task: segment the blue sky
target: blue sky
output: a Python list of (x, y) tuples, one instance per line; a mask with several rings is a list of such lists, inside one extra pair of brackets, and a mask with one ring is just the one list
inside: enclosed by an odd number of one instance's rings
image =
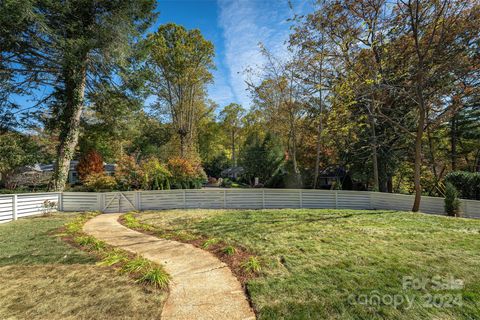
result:
[(277, 55), (282, 56), (286, 53), (284, 42), (288, 39), (290, 23), (286, 22), (293, 14), (302, 12), (305, 8), (307, 1), (292, 1), (293, 12), (289, 6), (287, 0), (159, 0), (158, 4), (159, 18), (155, 26), (165, 23), (172, 22), (183, 25), (188, 29), (199, 28), (205, 38), (213, 42), (216, 52), (215, 62), (218, 69), (213, 71), (215, 82), (209, 86), (209, 97), (222, 107), (231, 102), (241, 103), (247, 109), (250, 105), (250, 98), (246, 89), (245, 80), (247, 76), (244, 71), (247, 67), (254, 67), (261, 66), (263, 60), (259, 52), (258, 42), (262, 42), (266, 47)]

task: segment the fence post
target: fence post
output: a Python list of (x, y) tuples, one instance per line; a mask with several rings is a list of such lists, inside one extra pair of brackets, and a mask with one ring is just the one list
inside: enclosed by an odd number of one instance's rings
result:
[(140, 211), (142, 210), (141, 197), (141, 191), (137, 191), (135, 192), (135, 196), (136, 202), (135, 200), (136, 208), (139, 212)]
[(262, 189), (262, 209), (265, 209), (265, 191), (266, 190)]
[(63, 192), (61, 192), (58, 194), (58, 198), (57, 211), (63, 211)]
[(224, 202), (224, 209), (228, 208), (227, 207), (226, 192), (225, 188), (223, 191), (223, 195), (224, 199), (223, 198)]
[(302, 193), (302, 189), (299, 189), (299, 194), (300, 208), (303, 208), (303, 202)]
[(186, 203), (186, 191), (187, 190), (183, 189), (183, 206), (185, 210), (187, 206)]
[(338, 190), (336, 190), (334, 191), (335, 197), (335, 209), (338, 209)]
[(102, 211), (103, 212), (106, 208), (105, 209), (106, 205), (106, 198), (105, 193), (101, 193), (100, 196), (101, 200), (99, 201), (101, 202), (100, 211)]
[(121, 212), (121, 193), (117, 193), (118, 201), (118, 211), (116, 212)]
[(98, 211), (102, 211), (103, 207), (102, 209), (102, 193), (97, 193), (97, 207)]
[(17, 195), (15, 194), (13, 195), (12, 196), (12, 210), (13, 220), (17, 220), (18, 219), (17, 212)]

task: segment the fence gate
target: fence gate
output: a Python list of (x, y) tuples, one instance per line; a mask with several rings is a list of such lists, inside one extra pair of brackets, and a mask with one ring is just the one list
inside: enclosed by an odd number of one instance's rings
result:
[(106, 213), (129, 212), (127, 211), (137, 210), (138, 205), (136, 204), (137, 200), (134, 192), (114, 192), (108, 193), (103, 194), (103, 198), (101, 203), (103, 203), (101, 212), (102, 211)]

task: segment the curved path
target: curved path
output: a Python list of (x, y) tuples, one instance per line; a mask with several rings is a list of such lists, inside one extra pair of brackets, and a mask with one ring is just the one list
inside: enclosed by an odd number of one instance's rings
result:
[(101, 214), (88, 221), (83, 228), (86, 233), (111, 245), (139, 254), (148, 259), (162, 265), (171, 277), (169, 295), (162, 311), (162, 319), (188, 320), (195, 319), (255, 319), (255, 315), (251, 309), (240, 284), (227, 266), (213, 255), (192, 245), (158, 238), (135, 231), (125, 227), (118, 222), (119, 214)]

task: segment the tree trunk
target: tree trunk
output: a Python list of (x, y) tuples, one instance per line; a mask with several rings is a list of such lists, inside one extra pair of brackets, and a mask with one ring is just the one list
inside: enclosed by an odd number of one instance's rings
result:
[(296, 186), (294, 187), (301, 187), (301, 180), (300, 173), (298, 168), (297, 159), (297, 152), (296, 135), (295, 126), (293, 123), (292, 128), (292, 161), (294, 174), (295, 178), (295, 182)]
[(313, 185), (313, 189), (316, 189), (318, 180), (319, 172), (320, 159), (321, 147), (321, 137), (323, 129), (322, 121), (322, 117), (320, 115), (320, 120), (319, 124), (317, 128), (316, 152), (315, 169)]
[[(320, 65), (320, 74), (319, 83), (320, 87), (319, 92), (319, 123), (317, 129), (316, 153), (315, 168), (313, 185), (313, 189), (316, 189), (318, 181), (320, 160), (321, 146), (321, 138), (323, 130), (323, 98), (322, 85), (323, 59)], [(322, 35), (322, 41), (323, 39), (323, 33)], [(323, 45), (322, 48), (323, 50)]]
[(236, 145), (235, 136), (235, 132), (236, 131), (232, 130), (232, 159), (233, 167), (235, 167), (237, 166), (237, 162), (235, 150), (235, 143)]
[(415, 50), (418, 61), (416, 69), (416, 75), (414, 80), (415, 84), (415, 93), (417, 100), (418, 119), (416, 136), (415, 139), (415, 150), (414, 177), (415, 197), (412, 209), (413, 213), (419, 211), (420, 207), (422, 189), (421, 184), (422, 145), (422, 140), (424, 132), (424, 127), (426, 119), (426, 105), (424, 99), (423, 89), (424, 83), (424, 55), (421, 51), (420, 37), (418, 28), (420, 24), (419, 19), (419, 14), (418, 10), (420, 6), (420, 1), (416, 0), (414, 4), (416, 9), (413, 8), (413, 4), (409, 1), (410, 23), (411, 29), (415, 46)]
[(387, 178), (387, 191), (388, 193), (392, 193), (393, 191), (393, 183), (392, 176), (389, 175)]
[(457, 116), (455, 115), (454, 114), (451, 120), (451, 161), (452, 171), (456, 171), (457, 167), (457, 147), (456, 149), (457, 143)]
[(186, 152), (186, 148), (185, 135), (182, 133), (179, 134), (180, 142), (180, 156), (181, 158), (185, 158)]
[(85, 88), (86, 84), (86, 68), (84, 64), (77, 68), (73, 68), (65, 71), (65, 87), (66, 103), (64, 115), (64, 122), (62, 126), (59, 145), (57, 151), (57, 157), (54, 175), (53, 187), (54, 191), (63, 191), (68, 180), (68, 176), (70, 167), (70, 163), (74, 155), (75, 149), (77, 145), (80, 131), (80, 120), (83, 109)]
[(375, 129), (375, 122), (374, 117), (370, 115), (369, 118), (370, 118), (372, 133), (372, 155), (373, 171), (374, 183), (373, 187), (374, 191), (379, 191), (379, 175), (378, 164), (377, 145), (377, 141)]
[[(420, 105), (419, 109), (420, 111), (415, 142), (415, 154), (414, 175), (415, 197), (414, 203), (412, 209), (413, 212), (418, 212), (420, 207), (421, 195), (422, 191), (421, 184), (421, 175), (422, 153), (422, 141), (424, 130), (425, 117), (425, 113), (424, 109)], [(423, 97), (421, 102), (419, 103), (423, 103)]]

